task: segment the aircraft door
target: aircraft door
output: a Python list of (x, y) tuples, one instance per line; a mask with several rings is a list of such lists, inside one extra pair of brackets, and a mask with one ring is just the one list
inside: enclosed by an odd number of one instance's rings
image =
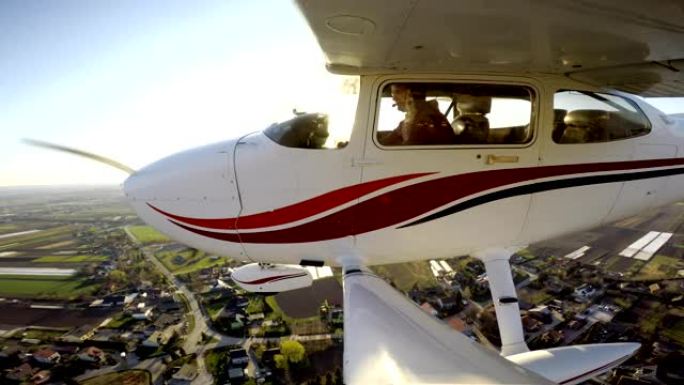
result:
[(538, 150), (535, 138), (536, 87), (525, 82), (459, 81), (403, 81), (399, 79), (377, 79), (371, 104), (375, 109), (369, 119), (369, 127), (364, 157), (353, 162), (362, 170), (362, 181), (366, 183), (397, 178), (397, 182), (360, 201), (367, 208), (361, 215), (356, 242), (364, 257), (382, 264), (381, 257), (389, 255), (396, 261), (422, 253), (426, 257), (450, 257), (483, 245), (498, 246), (514, 244), (520, 234), (529, 206), (530, 195), (514, 186), (527, 176), (526, 170), (537, 166)]
[(540, 167), (558, 169), (533, 196), (530, 211), (523, 238), (529, 243), (600, 225), (609, 218), (609, 214), (616, 203), (624, 183), (617, 175), (629, 167), (625, 162), (632, 160), (634, 152), (634, 144), (621, 121), (620, 115), (626, 101), (615, 99), (613, 95), (560, 89), (556, 91), (547, 111), (554, 111), (546, 115)]

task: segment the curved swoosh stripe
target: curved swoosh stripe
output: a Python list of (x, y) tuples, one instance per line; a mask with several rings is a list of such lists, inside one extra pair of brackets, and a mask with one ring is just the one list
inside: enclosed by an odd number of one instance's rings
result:
[(637, 172), (590, 176), (567, 179), (554, 180), (519, 186), (487, 194), (465, 201), (459, 203), (415, 221), (398, 227), (399, 229), (414, 226), (434, 220), (480, 205), (494, 201), (511, 197), (565, 188), (602, 184), (662, 177), (684, 173), (684, 169), (679, 168)]
[(237, 230), (252, 229), (280, 225), (303, 219), (323, 212), (383, 188), (412, 179), (432, 174), (432, 172), (424, 172), (397, 176), (349, 186), (323, 194), (308, 200), (303, 201), (271, 211), (233, 218), (197, 218), (181, 216), (167, 212), (147, 203), (149, 207), (173, 220), (189, 225), (213, 229), (228, 230)]
[[(674, 159), (583, 164), (494, 170), (455, 175), (431, 180), (399, 188), (301, 225), (283, 229), (259, 232), (241, 232), (237, 234), (222, 233), (193, 228), (174, 221), (173, 223), (187, 230), (210, 238), (232, 242), (263, 244), (298, 243), (322, 241), (356, 235), (392, 226), (420, 216), (426, 213), (455, 201), (493, 189), (550, 177), (568, 177), (574, 175), (601, 172), (630, 171), (630, 173), (584, 176), (513, 187), (492, 193), (501, 195), (490, 199), (479, 197), (458, 204), (463, 204), (456, 210), (451, 209), (446, 215), (494, 200), (535, 192), (526, 190), (535, 185), (543, 186), (535, 191), (544, 191), (581, 185), (596, 184), (684, 173), (684, 168), (638, 172), (649, 168), (664, 167), (684, 164), (684, 158)], [(445, 216), (436, 214), (431, 220)], [(413, 222), (405, 226), (419, 223)]]
[(236, 281), (243, 284), (254, 285), (263, 284), (265, 283), (278, 281), (286, 279), (306, 276), (308, 274), (301, 272), (303, 273), (298, 273), (282, 275), (268, 277), (254, 280), (245, 282), (246, 281), (241, 281), (237, 279), (233, 278)]

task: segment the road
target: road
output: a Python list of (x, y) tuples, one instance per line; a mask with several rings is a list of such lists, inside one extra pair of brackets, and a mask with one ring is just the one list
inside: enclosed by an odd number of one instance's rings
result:
[[(191, 384), (200, 385), (213, 383), (213, 378), (207, 370), (203, 355), (206, 351), (231, 345), (240, 345), (248, 349), (252, 343), (280, 342), (281, 337), (267, 338), (253, 338), (245, 339), (226, 336), (210, 328), (208, 317), (202, 310), (193, 292), (189, 290), (187, 286), (179, 280), (155, 257), (153, 252), (139, 243), (135, 237), (129, 232), (127, 227), (123, 229), (131, 240), (139, 246), (145, 258), (157, 268), (166, 278), (172, 287), (179, 294), (184, 296), (187, 300), (188, 307), (187, 316), (193, 316), (195, 320), (195, 326), (185, 337), (183, 348), (187, 354), (196, 354), (197, 358), (198, 376)], [(334, 338), (332, 334), (321, 334), (319, 335), (293, 335), (289, 338), (300, 341), (308, 341)], [(216, 339), (217, 341), (202, 345), (202, 335), (209, 339)], [(252, 362), (252, 373), (256, 367), (256, 362)], [(160, 359), (154, 359), (162, 365)], [(148, 366), (153, 367), (150, 362)]]
[[(197, 358), (198, 376), (193, 382), (193, 384), (208, 384), (214, 382), (211, 374), (207, 371), (204, 356), (205, 351), (218, 347), (230, 345), (240, 345), (244, 343), (243, 339), (233, 337), (229, 337), (217, 332), (210, 327), (206, 316), (202, 311), (200, 306), (194, 294), (167, 269), (154, 255), (151, 251), (141, 246), (144, 257), (150, 262), (166, 277), (168, 281), (175, 289), (177, 293), (182, 295), (186, 298), (189, 309), (187, 314), (195, 319), (195, 326), (185, 337), (183, 348), (187, 354), (196, 354)], [(215, 338), (220, 341), (207, 345), (202, 345), (202, 339), (203, 335), (210, 339)]]

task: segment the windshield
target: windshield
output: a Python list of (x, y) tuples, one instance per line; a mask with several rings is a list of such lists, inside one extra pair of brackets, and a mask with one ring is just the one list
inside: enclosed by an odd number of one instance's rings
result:
[(324, 114), (313, 113), (311, 114), (303, 114), (284, 122), (274, 124), (264, 130), (264, 134), (272, 140), (279, 144), (287, 147), (311, 149), (323, 149), (329, 136), (328, 125), (328, 117)]

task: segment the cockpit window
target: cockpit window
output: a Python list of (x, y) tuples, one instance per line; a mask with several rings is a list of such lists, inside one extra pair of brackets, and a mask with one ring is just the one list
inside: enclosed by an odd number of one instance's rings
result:
[(274, 124), (264, 130), (264, 134), (272, 140), (279, 144), (287, 147), (309, 149), (323, 149), (329, 135), (328, 128), (328, 117), (324, 114), (310, 113), (300, 115), (290, 120), (280, 123)]
[(441, 145), (482, 145), (525, 144), (532, 140), (533, 134), (531, 126), (533, 91), (528, 87), (513, 85), (458, 83), (392, 83), (386, 85), (382, 90), (380, 101), (376, 139), (379, 144), (385, 146)]
[(555, 142), (561, 144), (591, 143), (612, 141), (630, 138), (648, 134), (651, 129), (650, 123), (641, 111), (632, 103), (623, 97), (610, 94), (585, 91), (562, 90), (555, 93), (554, 98), (554, 123), (552, 137)]
[[(294, 102), (295, 107), (292, 111), (296, 117), (280, 123), (275, 123), (262, 132), (269, 138), (280, 145), (291, 148), (312, 149), (340, 149), (346, 147), (351, 137), (358, 100), (360, 80), (359, 76), (334, 76), (325, 83), (320, 85), (324, 92), (317, 94), (306, 93), (306, 98), (298, 98)], [(297, 111), (320, 111), (323, 113), (306, 113)]]

